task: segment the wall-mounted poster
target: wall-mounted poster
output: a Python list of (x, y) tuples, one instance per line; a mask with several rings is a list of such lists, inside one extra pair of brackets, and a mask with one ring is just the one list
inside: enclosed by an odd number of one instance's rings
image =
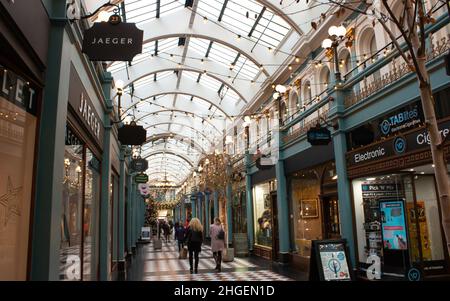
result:
[(422, 248), (422, 252), (423, 260), (432, 260), (431, 247), (430, 237), (429, 235), (426, 215), (425, 212), (425, 203), (422, 199), (417, 201), (416, 210), (413, 203), (406, 203), (409, 231), (411, 241), (410, 245), (411, 245), (412, 258), (419, 258), (419, 251), (417, 245), (417, 226), (417, 222), (419, 223), (420, 235), (420, 239)]
[(310, 280), (335, 281), (349, 281), (353, 279), (352, 272), (348, 259), (348, 253), (345, 239), (341, 239), (339, 240), (316, 240), (312, 242), (313, 246), (311, 255), (310, 270)]
[(381, 219), (382, 229), (383, 245), (384, 249), (393, 250), (407, 250), (407, 236), (406, 223), (403, 200), (380, 200), (379, 204), (380, 208)]

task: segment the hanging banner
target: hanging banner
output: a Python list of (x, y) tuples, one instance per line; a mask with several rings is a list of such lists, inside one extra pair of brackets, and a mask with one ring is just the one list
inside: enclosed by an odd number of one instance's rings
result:
[(143, 31), (137, 28), (134, 23), (124, 23), (120, 22), (116, 24), (110, 21), (108, 22), (104, 22), (94, 23), (93, 27), (85, 31), (82, 48), (82, 52), (87, 54), (87, 55), (91, 61), (132, 61), (135, 55), (142, 53), (143, 35)]

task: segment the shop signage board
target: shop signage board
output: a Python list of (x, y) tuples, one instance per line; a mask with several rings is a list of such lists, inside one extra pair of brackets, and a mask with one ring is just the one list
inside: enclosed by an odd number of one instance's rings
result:
[(118, 129), (118, 139), (121, 143), (123, 145), (142, 145), (146, 140), (146, 131), (143, 127), (138, 125), (128, 124), (129, 125), (125, 125)]
[(138, 172), (143, 172), (147, 170), (148, 168), (148, 161), (145, 159), (142, 158), (132, 159), (130, 166), (131, 164), (131, 169)]
[(394, 135), (401, 132), (420, 126), (424, 120), (422, 108), (421, 104), (418, 100), (412, 104), (401, 108), (383, 117), (378, 121), (378, 125), (381, 135), (384, 136)]
[(144, 174), (140, 174), (135, 176), (135, 182), (138, 183), (147, 183), (148, 181), (148, 175)]
[(150, 241), (150, 237), (151, 229), (150, 227), (141, 227), (141, 240), (146, 241)]
[(110, 22), (100, 22), (94, 23), (93, 27), (85, 31), (82, 48), (83, 53), (86, 53), (91, 61), (132, 61), (135, 55), (142, 53), (143, 37), (143, 31), (136, 27), (135, 23), (126, 23), (120, 22), (117, 24)]
[[(398, 155), (402, 155), (408, 152), (425, 149), (429, 148), (430, 142), (430, 137), (428, 132), (425, 127), (421, 127), (415, 130), (400, 135), (394, 136), (373, 144), (347, 153), (347, 161), (349, 166), (354, 166)], [(439, 122), (439, 127), (442, 137), (445, 138), (450, 135), (450, 120), (448, 120)]]
[(331, 281), (350, 281), (354, 279), (352, 272), (347, 244), (345, 239), (340, 239), (338, 240), (313, 240), (312, 245), (310, 261), (310, 280)]
[(94, 138), (100, 147), (104, 146), (103, 145), (104, 127), (99, 115), (94, 106), (92, 101), (89, 96), (86, 89), (83, 84), (73, 64), (71, 64), (70, 71), (69, 99), (69, 102), (75, 114), (81, 121), (87, 130)]
[(322, 127), (318, 126), (319, 127), (314, 127), (308, 130), (307, 134), (307, 138), (308, 142), (312, 145), (328, 145), (331, 141), (331, 133), (326, 127)]
[(30, 82), (20, 77), (11, 70), (7, 69), (0, 65), (0, 97), (4, 98), (10, 102), (22, 108), (27, 112), (33, 115), (37, 116), (37, 99), (36, 90), (30, 83)]

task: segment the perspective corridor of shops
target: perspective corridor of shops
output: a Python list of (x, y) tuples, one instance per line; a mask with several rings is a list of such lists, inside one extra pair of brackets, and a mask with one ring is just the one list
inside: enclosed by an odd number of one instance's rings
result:
[[(232, 293), (276, 295), (284, 291), (278, 283), (333, 281), (343, 282), (450, 281), (450, 3), (444, 0), (375, 0), (371, 1), (319, 0), (0, 0), (0, 281), (75, 281), (88, 285), (87, 281), (118, 282), (143, 282), (172, 285), (188, 282), (266, 282), (260, 286), (240, 287)], [(196, 292), (174, 286), (171, 295)]]

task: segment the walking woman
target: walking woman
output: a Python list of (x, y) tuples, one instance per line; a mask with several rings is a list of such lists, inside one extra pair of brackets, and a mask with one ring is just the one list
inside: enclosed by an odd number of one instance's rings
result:
[[(203, 226), (198, 218), (192, 218), (189, 223), (187, 231), (186, 238), (189, 254), (190, 274), (194, 273), (194, 271), (196, 275), (198, 272), (199, 253), (201, 252), (201, 246), (203, 242)], [(193, 257), (195, 257), (195, 265), (193, 270)]]
[(215, 268), (219, 273), (221, 270), (222, 253), (225, 246), (225, 233), (223, 227), (222, 227), (220, 219), (216, 217), (214, 220), (214, 225), (213, 223), (210, 227), (211, 247), (216, 264), (216, 268)]

